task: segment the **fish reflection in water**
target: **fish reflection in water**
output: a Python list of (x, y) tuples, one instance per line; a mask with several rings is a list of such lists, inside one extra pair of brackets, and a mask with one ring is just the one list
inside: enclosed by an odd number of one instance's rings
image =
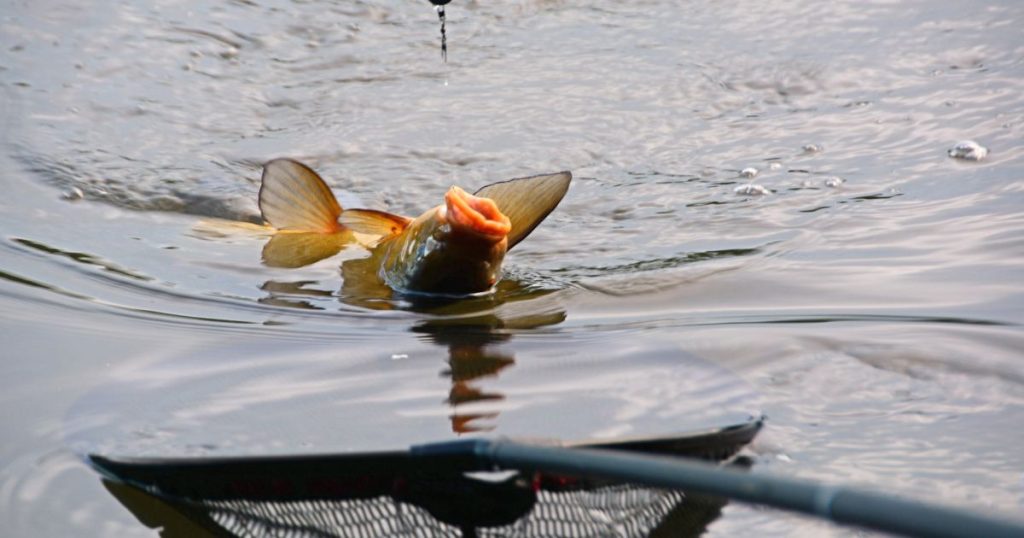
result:
[[(502, 312), (501, 305), (540, 298), (555, 291), (550, 289), (536, 289), (514, 279), (505, 279), (498, 283), (495, 292), (459, 300), (445, 297), (420, 297), (415, 301), (403, 303), (405, 309), (427, 315), (428, 319), (412, 327), (413, 332), (424, 334), (433, 343), (447, 349), (447, 366), (440, 374), (451, 379), (451, 388), (444, 404), (451, 406), (451, 430), (457, 434), (492, 430), (498, 412), (470, 412), (476, 403), (504, 400), (504, 395), (481, 388), (481, 382), (495, 377), (515, 363), (514, 354), (501, 347), (512, 339), (511, 330), (528, 329), (559, 324), (566, 319), (566, 312), (561, 308), (517, 315)], [(395, 308), (396, 304), (391, 298), (391, 290), (385, 286), (366, 286), (373, 281), (351, 271), (364, 271), (368, 264), (364, 258), (343, 262), (342, 269), (349, 274), (343, 281), (340, 300), (357, 307), (384, 310)], [(321, 308), (297, 298), (302, 296), (321, 297), (333, 295), (331, 291), (308, 287), (317, 284), (312, 281), (282, 282), (272, 280), (265, 283), (261, 288), (269, 293), (260, 303), (302, 309), (317, 309)]]
[(455, 302), (432, 309), (432, 314), (439, 316), (413, 327), (413, 331), (427, 335), (433, 343), (448, 348), (448, 367), (440, 374), (451, 378), (451, 388), (446, 402), (452, 409), (450, 420), (453, 433), (460, 434), (493, 430), (498, 412), (474, 412), (465, 410), (481, 402), (504, 400), (504, 395), (497, 392), (489, 392), (479, 386), (482, 381), (497, 376), (515, 363), (514, 355), (500, 345), (512, 339), (509, 328), (526, 329), (558, 324), (565, 320), (566, 312), (562, 309), (518, 316), (502, 316), (496, 308), (502, 304), (506, 296), (518, 301), (538, 297), (552, 292), (547, 290), (522, 293), (517, 282), (503, 281), (500, 289), (485, 301), (493, 306), (481, 314), (464, 317), (458, 314), (480, 311), (481, 305)]

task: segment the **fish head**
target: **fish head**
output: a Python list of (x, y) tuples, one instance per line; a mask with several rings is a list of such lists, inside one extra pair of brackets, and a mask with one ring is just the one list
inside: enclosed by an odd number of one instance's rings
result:
[(503, 242), (507, 243), (507, 236), (511, 229), (510, 219), (502, 213), (495, 202), (489, 198), (472, 195), (457, 186), (452, 186), (445, 195), (445, 202), (443, 210), (438, 213), (439, 218), (450, 226), (450, 232), (454, 240), (461, 240), (495, 245)]

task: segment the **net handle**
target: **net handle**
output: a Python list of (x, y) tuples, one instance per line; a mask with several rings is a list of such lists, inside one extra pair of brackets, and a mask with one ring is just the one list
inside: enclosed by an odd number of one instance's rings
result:
[(711, 495), (803, 513), (832, 521), (906, 536), (953, 537), (965, 536), (1024, 537), (1024, 522), (976, 513), (963, 509), (905, 499), (860, 488), (824, 484), (809, 480), (750, 473), (693, 459), (671, 458), (593, 448), (564, 448), (530, 445), (503, 439), (494, 440), (476, 439), (414, 446), (410, 450), (415, 457), (469, 456), (486, 465), (623, 481), (656, 487), (670, 488)]

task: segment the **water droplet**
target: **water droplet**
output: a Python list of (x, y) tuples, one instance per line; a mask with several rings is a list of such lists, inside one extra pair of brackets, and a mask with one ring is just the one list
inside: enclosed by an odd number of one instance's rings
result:
[(822, 145), (810, 143), (812, 144), (806, 144), (802, 146), (803, 153), (817, 153), (823, 151)]
[(838, 187), (846, 181), (846, 180), (840, 177), (836, 176), (832, 176), (824, 179), (824, 185), (827, 187), (834, 188)]
[(740, 171), (740, 176), (746, 178), (751, 178), (755, 177), (758, 173), (757, 169), (753, 167), (747, 167)]
[(758, 196), (771, 194), (771, 191), (761, 185), (755, 184), (748, 184), (739, 186), (734, 189), (734, 194), (745, 195), (754, 195)]
[(769, 170), (776, 171), (781, 169), (782, 168), (782, 164), (778, 162), (771, 162), (769, 165)]
[(985, 158), (989, 152), (988, 148), (982, 146), (976, 142), (971, 140), (968, 140), (960, 142), (947, 151), (948, 155), (953, 158), (972, 161), (979, 161)]

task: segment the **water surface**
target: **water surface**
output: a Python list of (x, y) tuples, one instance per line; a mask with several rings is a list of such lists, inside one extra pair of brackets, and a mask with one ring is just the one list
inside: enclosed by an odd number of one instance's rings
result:
[[(10, 4), (0, 16), (0, 112), (4, 144), (0, 164), (0, 326), (5, 417), (0, 423), (0, 516), (11, 535), (152, 536), (75, 456), (75, 443), (191, 454), (345, 449), (489, 432), (613, 438), (734, 419), (752, 406), (769, 416), (766, 429), (750, 449), (755, 471), (865, 484), (896, 493), (1002, 513), (1019, 512), (1024, 501), (1024, 386), (1024, 98), (1024, 9), (1014, 2), (740, 2), (456, 2), (447, 9), (448, 63), (440, 62), (438, 18), (426, 2), (133, 2)], [(261, 264), (265, 236), (209, 225), (210, 218), (255, 222), (260, 163), (279, 155), (302, 159), (318, 169), (346, 203), (413, 215), (433, 205), (453, 182), (471, 189), (505, 178), (570, 169), (576, 178), (563, 204), (507, 260), (506, 277), (495, 296), (427, 312), (391, 300), (365, 302), (344, 293), (341, 263), (366, 254), (353, 250), (299, 269)], [(710, 535), (847, 535), (853, 532), (790, 515), (731, 503), (709, 528)], [(962, 139), (974, 139), (992, 150), (980, 163), (950, 159), (945, 152)], [(734, 189), (753, 182), (771, 194), (740, 195)]]

